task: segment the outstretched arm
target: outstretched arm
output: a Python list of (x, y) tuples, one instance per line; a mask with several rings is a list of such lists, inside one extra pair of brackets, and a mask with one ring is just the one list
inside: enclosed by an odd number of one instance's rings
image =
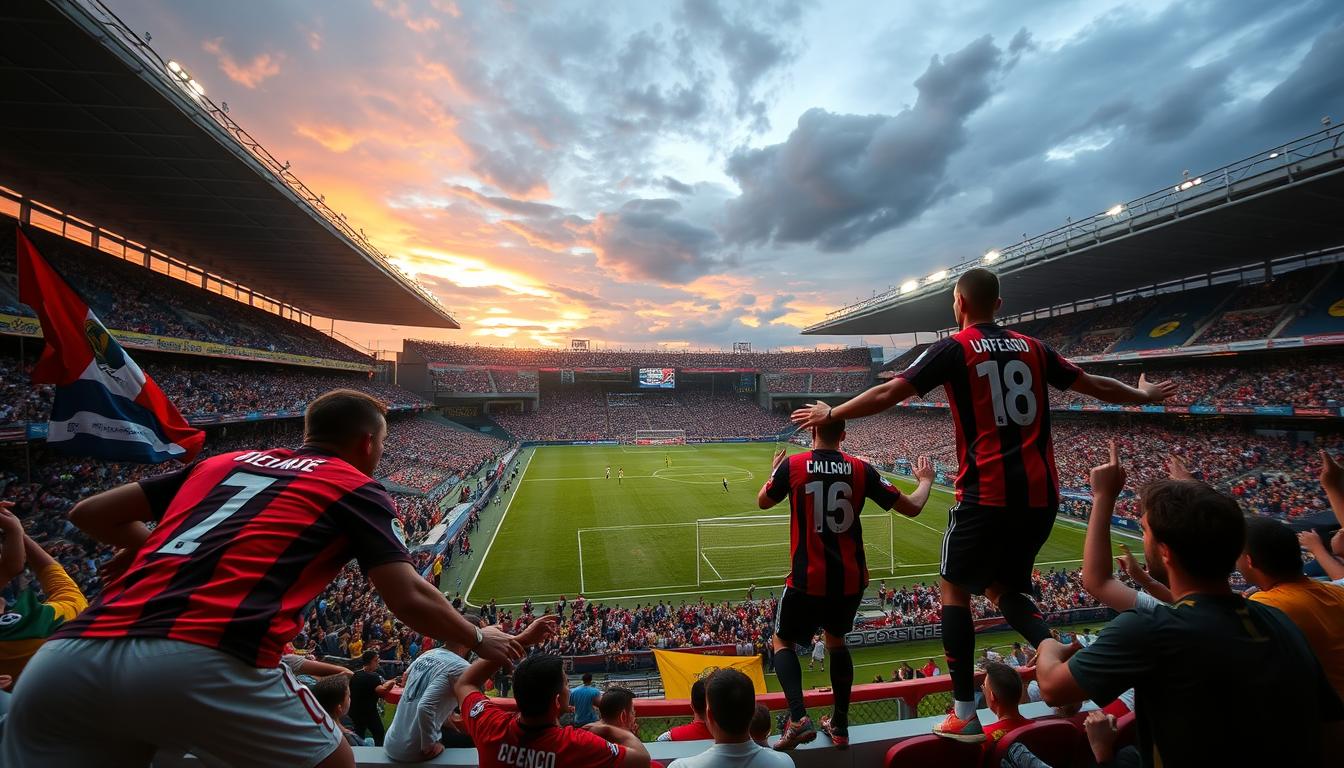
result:
[(920, 513), (927, 502), (935, 476), (935, 471), (932, 461), (926, 456), (922, 456), (917, 459), (913, 475), (918, 479), (918, 485), (915, 491), (907, 495), (903, 495), (896, 501), (895, 508), (897, 512), (908, 517), (915, 517)]
[(392, 613), (415, 631), (439, 640), (448, 640), (468, 647), (482, 657), (503, 663), (516, 661), (522, 658), (523, 648), (514, 638), (495, 626), (479, 629), (462, 616), (435, 587), (419, 575), (408, 562), (392, 562), (369, 569), (368, 577)]
[(1109, 462), (1091, 469), (1090, 480), (1093, 499), (1085, 539), (1082, 575), (1084, 589), (1101, 603), (1117, 611), (1133, 609), (1137, 598), (1137, 591), (1113, 577), (1111, 547), (1111, 518), (1117, 497), (1124, 487), (1127, 477), (1124, 467), (1119, 462), (1115, 441), (1109, 441)]
[(150, 533), (144, 522), (157, 518), (148, 497), (140, 483), (129, 483), (81, 500), (70, 510), (69, 517), (73, 524), (98, 542), (133, 551), (138, 549), (148, 538)]
[(896, 377), (885, 382), (874, 386), (849, 401), (833, 407), (820, 402), (795, 410), (791, 416), (793, 422), (803, 428), (818, 426), (834, 420), (859, 418), (879, 413), (917, 394), (915, 387), (908, 381), (900, 377)]
[(1075, 391), (1109, 403), (1126, 404), (1159, 403), (1175, 393), (1176, 387), (1172, 381), (1148, 382), (1145, 375), (1141, 375), (1137, 387), (1133, 387), (1113, 378), (1084, 372), (1079, 374), (1070, 388)]

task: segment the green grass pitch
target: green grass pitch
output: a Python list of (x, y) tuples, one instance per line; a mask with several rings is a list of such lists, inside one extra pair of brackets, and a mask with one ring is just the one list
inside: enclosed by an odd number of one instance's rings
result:
[[(737, 600), (754, 580), (759, 598), (782, 586), (787, 560), (787, 527), (754, 518), (787, 513), (787, 502), (766, 512), (757, 509), (756, 494), (766, 480), (776, 443), (671, 446), (542, 447), (523, 451), (519, 484), (506, 502), (505, 516), (466, 592), (467, 601), (479, 605), (493, 598), (505, 605), (520, 603), (526, 596), (543, 603), (582, 592), (587, 598), (627, 605), (663, 600)], [(883, 577), (889, 585), (936, 579), (943, 532), (954, 498), (949, 490), (935, 488), (921, 516), (911, 519), (884, 511), (869, 502), (862, 513), (873, 590)], [(1039, 567), (1079, 567), (1084, 535), (1082, 527), (1060, 521), (1036, 560)], [(731, 520), (700, 529), (704, 538), (698, 551), (696, 519), (739, 517), (741, 530)], [(914, 487), (910, 478), (893, 478), (904, 491)], [(624, 468), (625, 480), (617, 481), (618, 468)]]

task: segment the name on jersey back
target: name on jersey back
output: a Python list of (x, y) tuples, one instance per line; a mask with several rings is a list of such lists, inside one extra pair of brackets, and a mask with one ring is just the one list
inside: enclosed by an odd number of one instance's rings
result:
[(234, 461), (250, 464), (254, 466), (272, 469), (283, 469), (311, 473), (317, 467), (326, 463), (327, 459), (308, 457), (294, 457), (286, 459), (282, 459), (264, 452), (252, 451), (236, 456)]
[(836, 461), (808, 460), (806, 464), (807, 472), (812, 475), (823, 474), (838, 474), (851, 475), (853, 471), (852, 465), (846, 461)]

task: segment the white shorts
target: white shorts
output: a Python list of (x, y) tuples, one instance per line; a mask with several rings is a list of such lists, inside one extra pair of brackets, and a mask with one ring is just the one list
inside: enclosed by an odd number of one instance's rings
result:
[(165, 639), (129, 638), (121, 639), (58, 639), (41, 646), (16, 684), (0, 750), (0, 766), (42, 766), (46, 768), (85, 766), (147, 766), (159, 750), (171, 755), (193, 754), (206, 766), (255, 766), (261, 768), (310, 768), (337, 750), (343, 738), (339, 728), (323, 711), (310, 691), (296, 682), (287, 668), (258, 669), (222, 652), (194, 644)]

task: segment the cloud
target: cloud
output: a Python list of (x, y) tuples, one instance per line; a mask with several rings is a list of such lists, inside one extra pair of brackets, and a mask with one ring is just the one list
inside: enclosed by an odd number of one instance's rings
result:
[(457, 185), (451, 188), (453, 192), (486, 207), (503, 212), (535, 218), (551, 218), (562, 214), (565, 210), (557, 206), (500, 196), (488, 196), (462, 185)]
[(950, 156), (966, 142), (965, 120), (989, 98), (995, 74), (1001, 69), (1002, 53), (986, 35), (943, 59), (935, 55), (924, 73), (914, 83), (920, 95), (914, 106), (894, 116), (834, 114), (820, 109), (808, 110), (784, 143), (735, 153), (728, 161), (727, 172), (741, 186), (742, 194), (726, 206), (725, 240), (739, 244), (812, 242), (825, 251), (845, 251), (916, 217), (952, 189), (944, 174)]
[(672, 283), (687, 282), (734, 262), (733, 258), (719, 256), (720, 238), (713, 230), (693, 224), (677, 216), (681, 206), (672, 200), (632, 200), (616, 211), (600, 213), (593, 224), (593, 243), (601, 267), (615, 270), (627, 278), (648, 279)]
[(661, 178), (659, 183), (670, 192), (683, 195), (689, 195), (694, 192), (694, 188), (690, 185), (684, 183), (671, 176), (666, 175)]
[(408, 29), (414, 32), (423, 33), (439, 29), (441, 23), (434, 17), (427, 14), (417, 15), (405, 0), (373, 0), (373, 6), (400, 22)]
[(279, 74), (281, 70), (281, 64), (285, 57), (283, 53), (274, 54), (260, 53), (245, 63), (237, 61), (223, 46), (221, 36), (202, 42), (202, 49), (216, 56), (221, 71), (233, 81), (249, 89), (254, 89), (264, 81)]

